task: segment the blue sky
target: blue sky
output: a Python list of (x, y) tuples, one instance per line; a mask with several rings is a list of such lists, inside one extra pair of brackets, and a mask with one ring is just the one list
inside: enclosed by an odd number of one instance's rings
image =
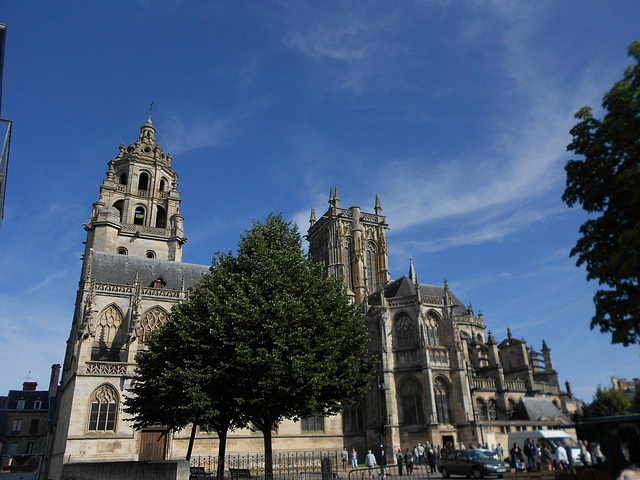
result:
[(338, 186), (342, 207), (355, 205), (372, 212), (377, 193), (390, 226), (388, 237), (392, 278), (406, 275), (411, 255), (421, 282), (441, 285), (446, 277), (455, 295), (484, 313), (485, 323), (500, 342), (508, 329), (538, 351), (546, 339), (561, 381), (570, 380), (576, 395), (590, 402), (597, 385), (610, 386), (610, 376), (640, 377), (639, 347), (610, 346), (609, 336), (588, 330), (596, 287), (568, 255), (586, 215), (561, 203), (573, 115), (584, 104), (600, 110), (601, 96), (623, 75), (629, 43), (640, 36), (640, 4), (636, 1), (472, 1), (336, 2), (72, 1), (50, 2), (4, 0), (0, 9), (0, 22), (8, 25), (1, 115), (14, 125), (4, 221), (0, 229), (0, 394), (19, 387), (28, 375), (46, 389), (51, 364), (62, 362), (73, 314), (87, 221), (110, 160), (117, 156), (119, 143), (135, 141), (153, 100), (153, 118), (159, 144), (174, 155), (187, 237), (183, 261), (208, 265), (215, 251), (235, 248), (240, 234), (252, 221), (280, 211), (306, 231), (311, 207), (320, 215), (326, 210), (330, 186)]

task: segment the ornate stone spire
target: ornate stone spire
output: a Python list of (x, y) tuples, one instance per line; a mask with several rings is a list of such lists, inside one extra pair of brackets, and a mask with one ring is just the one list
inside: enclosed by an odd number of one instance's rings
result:
[(314, 208), (311, 208), (311, 211), (310, 220), (309, 222), (311, 227), (312, 226), (316, 223), (316, 216)]
[(382, 215), (382, 208), (379, 199), (378, 195), (376, 193), (375, 202), (375, 211), (376, 215)]

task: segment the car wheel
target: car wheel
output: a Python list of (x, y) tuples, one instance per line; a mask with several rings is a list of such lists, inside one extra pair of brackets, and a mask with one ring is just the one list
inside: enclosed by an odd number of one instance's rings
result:
[(443, 468), (440, 469), (443, 478), (449, 478), (450, 476), (450, 475), (447, 469), (443, 467)]
[(483, 478), (482, 472), (477, 468), (473, 468), (472, 471), (473, 478), (478, 479)]

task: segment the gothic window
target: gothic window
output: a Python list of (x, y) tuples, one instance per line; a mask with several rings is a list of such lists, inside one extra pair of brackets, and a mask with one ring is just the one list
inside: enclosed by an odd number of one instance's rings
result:
[(124, 202), (124, 200), (119, 200), (114, 203), (113, 207), (117, 209), (120, 215), (120, 222), (124, 221), (123, 220)]
[(379, 287), (377, 279), (378, 279), (377, 256), (377, 251), (376, 244), (371, 241), (367, 243), (366, 256), (367, 279), (368, 283), (368, 287), (369, 291), (376, 291)]
[(138, 343), (145, 343), (151, 333), (168, 321), (168, 316), (163, 309), (156, 307), (146, 312), (142, 317), (136, 329), (136, 334), (138, 338)]
[(89, 421), (88, 430), (93, 431), (115, 431), (116, 415), (118, 407), (118, 395), (115, 389), (109, 385), (106, 384), (101, 386), (95, 391), (91, 397), (91, 407)]
[(309, 417), (301, 419), (301, 428), (303, 432), (316, 431), (324, 431), (324, 417)]
[(438, 422), (441, 424), (451, 424), (451, 418), (449, 396), (449, 392), (445, 384), (438, 378), (434, 383), (434, 392)]
[(476, 402), (476, 411), (477, 419), (481, 421), (487, 419), (487, 408), (485, 402), (481, 399), (477, 399)]
[(403, 383), (400, 389), (400, 393), (402, 409), (402, 426), (415, 425), (421, 425), (425, 423), (424, 418), (424, 412), (422, 404), (422, 389), (420, 383), (413, 379), (409, 379)]
[(134, 220), (134, 224), (139, 225), (143, 225), (144, 223), (145, 215), (145, 211), (144, 207), (140, 206), (139, 206), (135, 208)]
[(159, 206), (157, 206), (156, 219), (156, 228), (166, 228), (167, 224), (167, 216), (166, 212), (163, 207)]
[(394, 324), (396, 343), (396, 348), (406, 348), (416, 346), (416, 340), (415, 325), (412, 319), (406, 313), (402, 313), (396, 317)]
[(96, 328), (95, 343), (103, 347), (115, 347), (119, 348), (123, 343), (124, 332), (122, 327), (123, 317), (119, 309), (114, 305), (110, 305), (100, 313)]
[(487, 412), (488, 420), (498, 420), (498, 408), (497, 403), (494, 399), (490, 399), (488, 402), (487, 407)]
[(147, 191), (149, 186), (149, 176), (146, 172), (142, 172), (139, 176), (138, 186), (138, 190), (143, 191)]
[(124, 172), (120, 174), (119, 179), (119, 183), (122, 185), (126, 185), (127, 183), (127, 173)]
[(363, 413), (362, 406), (358, 404), (354, 404), (346, 408), (343, 413), (343, 422), (345, 431), (356, 432), (364, 430)]
[(352, 269), (353, 265), (352, 266), (353, 260), (352, 256), (351, 239), (345, 239), (345, 244), (343, 249), (344, 271), (344, 275), (347, 287), (353, 291)]
[(426, 320), (426, 344), (435, 346), (441, 344), (440, 329), (440, 324), (437, 317), (432, 313), (428, 313)]

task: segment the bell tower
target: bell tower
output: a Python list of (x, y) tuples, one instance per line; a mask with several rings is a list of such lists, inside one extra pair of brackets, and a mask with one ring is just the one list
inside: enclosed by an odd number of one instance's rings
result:
[(385, 232), (388, 227), (378, 198), (376, 195), (374, 214), (364, 213), (356, 206), (345, 209), (341, 208), (337, 187), (330, 189), (329, 210), (317, 221), (315, 211), (311, 211), (310, 227), (307, 235), (311, 255), (314, 261), (324, 263), (327, 275), (343, 279), (354, 302), (361, 303), (367, 296), (389, 282), (390, 276), (388, 266), (388, 252)]
[(100, 188), (100, 198), (93, 206), (92, 213), (88, 223), (84, 225), (87, 235), (85, 255), (88, 255), (91, 249), (95, 251), (181, 262), (182, 258), (182, 246), (188, 240), (184, 237), (183, 218), (180, 214), (180, 196), (177, 190), (177, 175), (171, 165), (172, 156), (164, 152), (155, 139), (156, 131), (152, 123), (150, 115), (146, 123), (141, 127), (139, 138), (127, 147), (121, 143), (117, 157), (109, 162), (107, 176)]

